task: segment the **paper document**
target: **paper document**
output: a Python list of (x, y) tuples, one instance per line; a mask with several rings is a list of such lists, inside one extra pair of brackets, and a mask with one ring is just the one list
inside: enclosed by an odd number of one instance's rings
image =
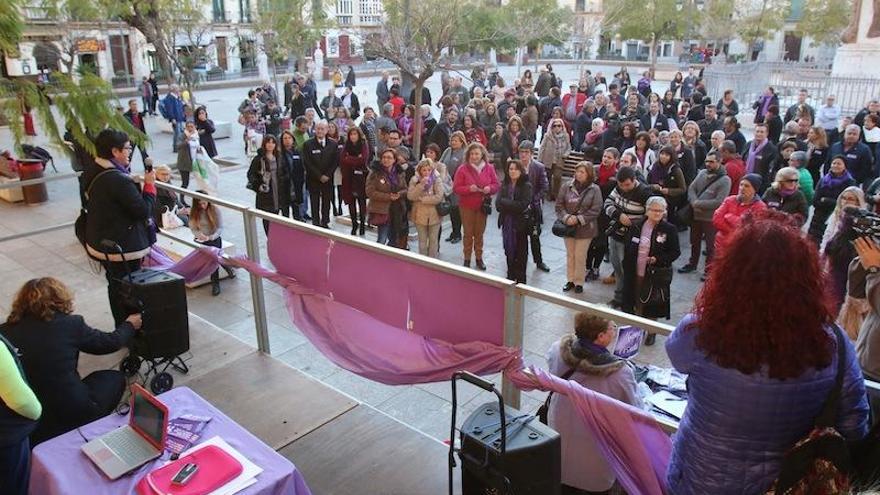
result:
[(221, 448), (240, 462), (243, 468), (242, 473), (222, 487), (207, 495), (232, 495), (256, 483), (256, 477), (264, 470), (252, 462), (242, 454), (232, 447), (224, 440), (220, 436), (215, 436), (185, 451), (182, 456), (198, 450), (209, 445), (215, 445)]
[(637, 355), (640, 349), (645, 332), (640, 328), (632, 326), (623, 326), (618, 329), (618, 336), (612, 354), (623, 359), (630, 359)]
[(687, 405), (687, 400), (680, 398), (669, 392), (664, 390), (661, 390), (648, 397), (647, 401), (655, 407), (660, 410), (680, 420), (683, 416)]

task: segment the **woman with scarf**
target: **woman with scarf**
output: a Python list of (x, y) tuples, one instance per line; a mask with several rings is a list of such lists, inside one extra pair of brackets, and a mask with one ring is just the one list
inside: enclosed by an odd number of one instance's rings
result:
[(365, 236), (366, 220), (366, 180), (369, 173), (370, 152), (368, 144), (361, 129), (357, 127), (351, 127), (348, 131), (346, 140), (339, 155), (339, 160), (341, 172), (341, 196), (349, 207), (352, 226), (351, 235)]
[(678, 94), (680, 89), (683, 84), (683, 75), (679, 70), (674, 76), (673, 80), (670, 83), (669, 90), (666, 92), (671, 96)]
[(779, 101), (777, 96), (773, 87), (768, 86), (764, 91), (761, 97), (760, 97), (753, 103), (752, 107), (755, 111), (754, 124), (764, 123), (766, 117), (771, 106), (779, 107)]
[(507, 173), (495, 201), (495, 209), (499, 212), (498, 225), (502, 232), (503, 246), (507, 263), (507, 278), (517, 283), (526, 283), (526, 270), (528, 258), (528, 236), (532, 226), (534, 214), (531, 210), (532, 193), (531, 184), (527, 176), (527, 170), (520, 160), (513, 159), (508, 161), (508, 168)]
[(301, 211), (300, 207), (304, 200), (305, 170), (301, 157), (300, 151), (296, 148), (296, 139), (292, 132), (288, 130), (283, 130), (280, 137), (281, 144), (280, 155), (282, 167), (286, 170), (290, 178), (290, 200), (292, 217), (296, 220), (302, 220)]
[(392, 247), (402, 247), (397, 245), (402, 233), (406, 231), (407, 227), (405, 198), (407, 187), (404, 171), (397, 165), (395, 152), (391, 149), (386, 149), (380, 153), (379, 165), (374, 167), (367, 179), (365, 190), (366, 195), (369, 200), (367, 207), (370, 224), (377, 226), (378, 232), (377, 243), (384, 245), (388, 245)]
[[(636, 221), (630, 226), (625, 237), (628, 240), (624, 249), (623, 267), (624, 275), (624, 287), (622, 309), (627, 312), (648, 318), (670, 318), (670, 288), (672, 277), (672, 265), (680, 256), (678, 233), (676, 227), (665, 220), (667, 213), (667, 201), (662, 197), (652, 196), (645, 202), (646, 213), (644, 218)], [(653, 345), (656, 335), (652, 333), (646, 337), (645, 345)]]
[[(247, 188), (256, 192), (255, 207), (260, 210), (275, 214), (279, 213), (283, 216), (289, 216), (290, 198), (290, 188), (291, 182), (289, 172), (281, 163), (281, 153), (275, 136), (268, 134), (263, 139), (261, 146), (251, 163), (247, 175)], [(268, 234), (269, 224), (268, 220), (263, 220), (264, 231)]]
[(487, 270), (483, 260), (483, 239), (487, 218), (491, 211), (491, 198), (497, 193), (500, 188), (497, 175), (493, 167), (489, 163), (486, 149), (478, 143), (472, 143), (467, 147), (465, 155), (467, 160), (455, 173), (453, 181), (453, 191), (459, 198), (459, 206), (464, 233), (463, 252), (463, 263), (465, 267), (470, 267), (473, 254), (476, 259), (476, 269), (483, 271)]
[(556, 209), (557, 219), (569, 226), (576, 227), (573, 237), (563, 237), (566, 251), (566, 268), (567, 282), (563, 287), (563, 291), (567, 292), (573, 289), (579, 294), (583, 292), (583, 283), (586, 279), (586, 271), (585, 260), (591, 243), (598, 233), (598, 219), (603, 204), (601, 191), (596, 182), (595, 168), (588, 162), (580, 162), (576, 167), (573, 179), (560, 190), (556, 202)]
[(414, 107), (411, 105), (406, 105), (401, 116), (396, 121), (397, 128), (400, 132), (402, 137), (403, 143), (408, 146), (412, 146), (414, 134)]
[(465, 114), (462, 120), (462, 131), (464, 132), (467, 144), (477, 142), (485, 146), (489, 143), (485, 132), (477, 123), (476, 119), (471, 114)]
[(349, 109), (342, 107), (338, 107), (335, 112), (335, 117), (332, 122), (336, 125), (339, 136), (346, 136), (349, 128), (356, 126), (351, 118)]
[[(608, 348), (617, 338), (617, 326), (612, 322), (598, 316), (583, 312), (574, 316), (574, 332), (563, 337), (552, 344), (547, 352), (548, 370), (556, 376), (572, 380), (593, 391), (641, 409), (642, 405), (632, 367), (611, 353)], [(562, 494), (609, 493), (615, 483), (615, 476), (605, 456), (599, 448), (593, 435), (584, 425), (570, 399), (560, 394), (550, 394), (549, 399), (548, 425), (559, 433), (562, 438)]]
[(490, 102), (485, 104), (483, 110), (477, 112), (477, 118), (479, 125), (487, 135), (493, 131), (495, 126), (499, 121), (499, 118), (497, 114), (497, 108), (496, 103)]
[(565, 128), (564, 120), (560, 118), (553, 118), (550, 123), (550, 127), (544, 136), (539, 149), (538, 160), (542, 163), (550, 170), (551, 178), (550, 193), (548, 199), (555, 202), (562, 184), (562, 175), (565, 158), (570, 154), (571, 150), (569, 135)]
[(587, 99), (575, 122), (575, 127), (572, 142), (573, 149), (577, 150), (581, 150), (587, 133), (592, 129), (592, 123), (594, 119), (599, 118), (599, 114), (596, 108), (595, 101), (592, 99)]
[(814, 210), (808, 233), (809, 237), (818, 245), (822, 243), (826, 230), (828, 219), (838, 204), (844, 190), (857, 184), (846, 168), (844, 156), (835, 156), (832, 160), (829, 172), (822, 177), (818, 183), (813, 201)]
[[(443, 151), (439, 161), (445, 165), (451, 181), (460, 165), (464, 163), (465, 159), (465, 137), (463, 132), (459, 131), (454, 131), (449, 138), (449, 147)], [(462, 226), (458, 195), (451, 190), (449, 194), (451, 231), (450, 235), (445, 241), (452, 243), (456, 243), (462, 240), (461, 228)]]
[(644, 176), (651, 170), (656, 160), (656, 156), (654, 152), (651, 148), (651, 139), (649, 133), (642, 131), (637, 133), (632, 147), (627, 148), (622, 152), (625, 154), (632, 154), (636, 159), (635, 167), (640, 174)]
[[(835, 209), (829, 217), (827, 227), (820, 245), (820, 255), (824, 256), (825, 270), (832, 278), (832, 292), (835, 309), (840, 309), (847, 293), (847, 287), (848, 273), (851, 262), (857, 255), (850, 236), (854, 212), (867, 208), (862, 189), (856, 186), (849, 186), (842, 191), (836, 200)], [(850, 334), (858, 334), (851, 328), (846, 328)]]
[(605, 121), (601, 118), (596, 117), (591, 121), (591, 130), (585, 134), (580, 150), (584, 153), (584, 158), (589, 161), (594, 162), (599, 161), (605, 149), (602, 147), (603, 141), (602, 137), (605, 130)]
[(523, 126), (523, 123), (519, 116), (513, 116), (508, 121), (506, 127), (506, 132), (507, 140), (510, 144), (510, 157), (514, 157), (518, 156), (518, 148), (520, 142), (526, 139), (526, 133)]
[[(768, 208), (781, 211), (796, 216), (801, 226), (805, 223), (808, 216), (809, 206), (804, 195), (799, 189), (799, 173), (795, 168), (785, 167), (776, 172), (775, 180), (762, 196), (762, 200), (766, 203)], [(821, 228), (820, 232), (824, 232), (824, 224), (831, 209), (821, 217)]]
[(667, 207), (669, 211), (669, 218), (674, 218), (680, 204), (686, 200), (687, 186), (683, 172), (678, 163), (675, 150), (672, 146), (664, 146), (659, 152), (657, 161), (647, 174), (647, 180), (656, 192), (662, 195), (667, 201)]
[(416, 227), (420, 254), (434, 258), (438, 258), (440, 224), (442, 219), (437, 211), (437, 206), (444, 197), (444, 189), (441, 176), (435, 171), (434, 164), (431, 159), (426, 158), (419, 162), (416, 168), (416, 172), (410, 181), (408, 189), (407, 196), (412, 205), (411, 218)]

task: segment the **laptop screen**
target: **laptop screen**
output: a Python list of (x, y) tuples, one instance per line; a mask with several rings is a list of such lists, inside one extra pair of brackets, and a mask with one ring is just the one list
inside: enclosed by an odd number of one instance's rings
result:
[(134, 393), (133, 397), (131, 422), (156, 445), (162, 445), (163, 436), (165, 424), (165, 412), (150, 401), (145, 394), (139, 393)]

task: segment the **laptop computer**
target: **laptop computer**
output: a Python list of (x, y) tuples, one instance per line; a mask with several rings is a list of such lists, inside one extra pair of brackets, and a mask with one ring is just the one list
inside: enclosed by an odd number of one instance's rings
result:
[(114, 480), (154, 459), (158, 458), (164, 451), (168, 421), (168, 408), (138, 384), (133, 384), (131, 388), (131, 405), (128, 425), (123, 426), (90, 441), (82, 446), (82, 450), (109, 479)]

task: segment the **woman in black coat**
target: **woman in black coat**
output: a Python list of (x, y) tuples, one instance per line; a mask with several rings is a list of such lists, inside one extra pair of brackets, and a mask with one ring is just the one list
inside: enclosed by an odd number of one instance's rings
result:
[(290, 189), (289, 197), (292, 216), (295, 220), (302, 220), (301, 211), (300, 207), (304, 201), (305, 170), (300, 152), (296, 147), (296, 141), (294, 135), (288, 130), (284, 130), (280, 136), (280, 155), (282, 167), (287, 173), (289, 177)]
[(498, 224), (502, 231), (503, 245), (507, 261), (507, 278), (517, 283), (526, 283), (526, 272), (528, 257), (528, 235), (531, 228), (530, 214), (529, 210), (532, 199), (531, 185), (527, 175), (527, 170), (520, 160), (508, 160), (507, 172), (499, 192), (496, 198), (496, 209), (499, 213)]
[(205, 149), (209, 157), (213, 158), (218, 155), (213, 135), (215, 131), (215, 127), (213, 121), (208, 118), (206, 109), (203, 105), (196, 109), (194, 117), (197, 131), (198, 132), (200, 145)]
[[(290, 198), (290, 189), (291, 185), (290, 174), (281, 159), (281, 155), (276, 137), (268, 133), (263, 139), (261, 147), (253, 160), (247, 173), (247, 188), (256, 192), (255, 207), (260, 210), (285, 216), (289, 216)], [(268, 233), (269, 221), (263, 220), (264, 230)]]
[[(676, 227), (664, 219), (667, 213), (667, 202), (663, 197), (653, 196), (646, 201), (646, 218), (635, 222), (629, 227), (623, 260), (624, 284), (622, 307), (624, 311), (648, 318), (670, 318), (670, 289), (672, 274), (672, 264), (681, 255)], [(645, 345), (652, 345), (654, 341), (654, 334), (649, 334)]]
[(31, 435), (32, 444), (37, 444), (107, 415), (118, 405), (126, 386), (125, 376), (118, 370), (99, 370), (81, 379), (77, 370), (79, 352), (100, 355), (114, 353), (128, 344), (142, 324), (141, 314), (131, 314), (111, 333), (90, 328), (81, 316), (73, 314), (73, 296), (66, 286), (54, 278), (41, 278), (28, 281), (16, 294), (8, 320), (0, 328), (0, 332), (19, 350), (24, 370), (29, 383), (43, 407), (43, 413), (36, 430)]

